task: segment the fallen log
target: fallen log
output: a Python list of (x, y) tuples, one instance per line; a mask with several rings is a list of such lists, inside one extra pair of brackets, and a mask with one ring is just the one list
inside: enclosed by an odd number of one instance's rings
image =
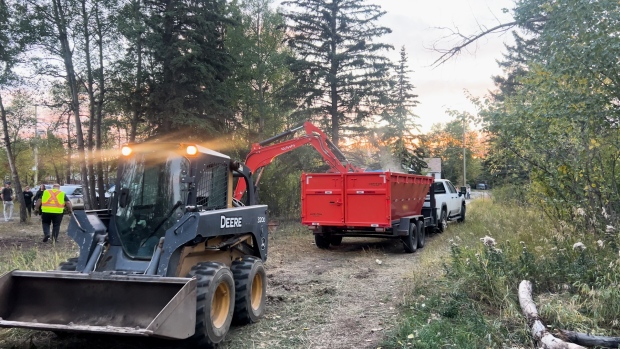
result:
[(524, 279), (519, 285), (518, 296), (521, 308), (523, 313), (526, 317), (528, 324), (531, 328), (532, 336), (541, 344), (543, 348), (550, 349), (586, 349), (583, 346), (572, 343), (568, 343), (556, 337), (549, 333), (544, 325), (540, 320), (536, 306), (532, 299), (532, 283)]
[(609, 348), (618, 348), (620, 345), (620, 337), (596, 336), (586, 334), (582, 333), (564, 330), (560, 330), (562, 336), (564, 340), (574, 343), (590, 347), (595, 346)]

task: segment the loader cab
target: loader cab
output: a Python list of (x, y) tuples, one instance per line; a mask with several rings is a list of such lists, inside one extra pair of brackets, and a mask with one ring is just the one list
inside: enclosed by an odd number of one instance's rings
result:
[(151, 144), (142, 144), (123, 147), (123, 156), (119, 164), (117, 179), (117, 191), (112, 204), (112, 214), (113, 228), (117, 233), (110, 236), (111, 243), (121, 246), (128, 256), (135, 259), (150, 259), (161, 237), (167, 230), (176, 224), (187, 211), (217, 210), (231, 206), (232, 176), (229, 157), (208, 149), (192, 145), (163, 143)]
[(149, 148), (141, 148), (135, 147), (129, 154), (124, 156), (119, 167), (117, 188), (119, 188), (113, 208), (113, 219), (119, 241), (127, 255), (133, 258), (150, 258), (158, 241), (183, 213), (188, 194), (188, 184), (181, 181), (182, 174), (190, 171), (190, 160), (174, 151), (166, 151), (157, 147)]

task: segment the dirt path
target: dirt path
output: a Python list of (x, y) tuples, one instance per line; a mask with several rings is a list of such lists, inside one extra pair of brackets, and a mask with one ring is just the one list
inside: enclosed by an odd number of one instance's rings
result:
[(269, 259), (266, 265), (269, 280), (266, 318), (254, 325), (233, 329), (227, 341), (221, 347), (226, 349), (249, 348), (312, 348), (316, 349), (359, 348), (376, 348), (386, 330), (394, 327), (402, 298), (408, 287), (406, 282), (419, 267), (421, 254), (432, 253), (435, 237), (427, 238), (427, 247), (413, 254), (404, 254), (400, 241), (376, 239), (344, 239), (342, 245), (328, 250), (320, 250), (314, 245), (310, 232), (293, 239), (278, 236), (271, 242)]
[[(429, 273), (428, 265), (433, 264), (435, 272), (441, 269), (441, 263), (436, 260), (445, 256), (446, 245), (446, 234), (427, 237), (427, 246), (413, 254), (404, 254), (402, 243), (396, 240), (345, 238), (341, 245), (327, 250), (320, 250), (314, 244), (312, 234), (297, 224), (277, 232), (270, 239), (269, 254), (266, 266), (268, 277), (268, 296), (266, 316), (256, 324), (232, 328), (226, 339), (218, 348), (223, 349), (267, 348), (272, 349), (289, 349), (304, 348), (323, 349), (377, 348), (387, 330), (392, 329), (396, 324), (404, 297), (418, 273)], [(177, 348), (174, 342), (157, 342), (120, 339), (116, 337), (80, 337), (68, 339), (58, 339), (53, 333), (19, 330), (2, 334), (0, 329), (0, 347), (7, 345), (14, 348), (81, 348), (87, 345), (92, 349), (107, 348)], [(32, 232), (28, 236), (0, 238), (1, 257), (6, 259), (11, 248), (38, 245), (39, 234)]]

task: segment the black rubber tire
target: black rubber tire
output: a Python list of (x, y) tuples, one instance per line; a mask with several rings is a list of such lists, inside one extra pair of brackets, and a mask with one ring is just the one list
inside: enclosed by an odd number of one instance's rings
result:
[(441, 233), (445, 232), (447, 229), (448, 224), (447, 221), (447, 214), (446, 210), (442, 208), (440, 216), (437, 227), (438, 231)]
[(233, 261), (231, 268), (235, 282), (235, 302), (233, 320), (234, 324), (246, 324), (256, 322), (265, 315), (267, 279), (262, 260), (253, 256), (244, 256), (241, 260)]
[(461, 214), (459, 218), (458, 217), (457, 222), (461, 223), (465, 222), (466, 211), (466, 207), (465, 203), (463, 203), (461, 209)]
[(338, 246), (341, 245), (343, 237), (341, 236), (335, 236), (331, 235), (329, 239), (330, 244), (334, 246)]
[(315, 234), (314, 237), (316, 246), (321, 249), (328, 249), (330, 244), (330, 237), (324, 234)]
[(405, 253), (413, 253), (417, 250), (418, 240), (417, 235), (418, 237), (418, 231), (415, 222), (410, 222), (408, 231), (408, 235), (401, 238), (403, 242)]
[(79, 258), (75, 257), (74, 258), (70, 258), (65, 262), (60, 263), (57, 269), (57, 270), (64, 271), (76, 271), (77, 269), (77, 265), (78, 259)]
[(202, 262), (193, 266), (187, 277), (195, 277), (197, 280), (197, 294), (195, 334), (189, 338), (188, 347), (213, 348), (224, 339), (229, 330), (233, 317), (235, 297), (235, 284), (233, 275), (230, 269), (224, 264), (215, 262)]
[(426, 234), (425, 230), (424, 223), (422, 220), (418, 220), (416, 225), (417, 225), (418, 236), (417, 237), (417, 247), (422, 249), (425, 245), (425, 240)]

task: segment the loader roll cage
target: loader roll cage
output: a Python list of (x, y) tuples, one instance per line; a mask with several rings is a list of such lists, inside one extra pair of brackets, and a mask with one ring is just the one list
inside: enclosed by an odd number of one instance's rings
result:
[[(264, 169), (268, 165), (278, 156), (296, 149), (305, 145), (310, 145), (314, 147), (330, 167), (330, 171), (335, 173), (358, 172), (364, 172), (362, 169), (350, 163), (345, 156), (331, 140), (318, 128), (308, 121), (300, 125), (258, 143), (254, 143), (250, 152), (246, 158), (245, 164), (252, 172), (255, 177), (255, 182), (254, 187), (257, 188)], [(238, 181), (234, 193), (235, 200), (241, 200), (246, 190), (246, 185), (244, 181)], [(295, 138), (272, 144), (303, 129), (305, 134)]]

